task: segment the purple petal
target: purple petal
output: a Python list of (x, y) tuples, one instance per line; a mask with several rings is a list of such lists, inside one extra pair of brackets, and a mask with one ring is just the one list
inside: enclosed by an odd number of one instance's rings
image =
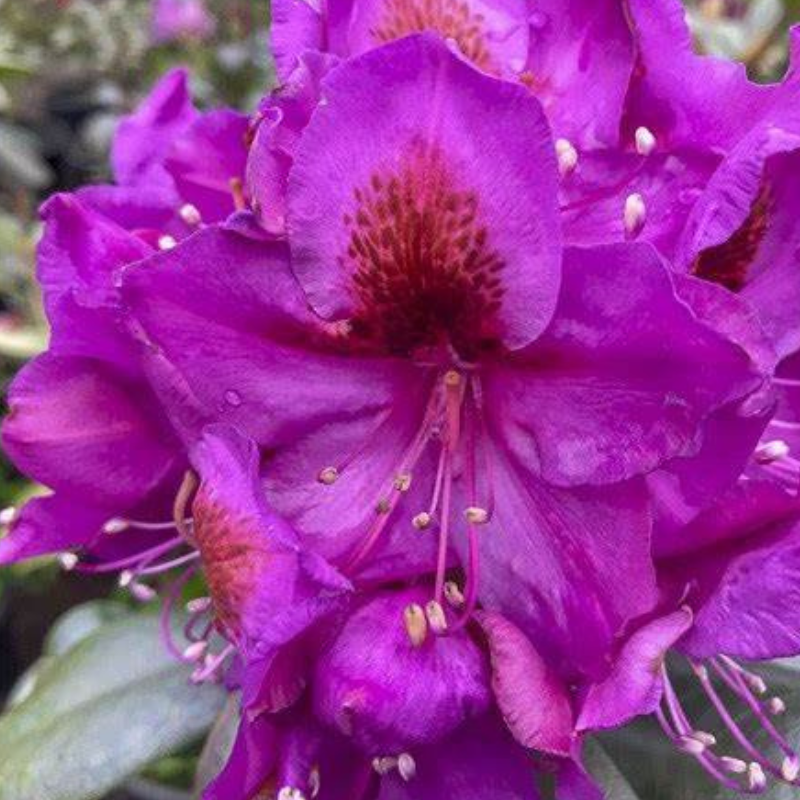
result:
[(517, 741), (524, 747), (553, 755), (568, 756), (573, 742), (573, 717), (570, 699), (565, 686), (543, 659), (524, 633), (501, 615), (495, 612), (480, 612), (478, 620), (488, 640), (492, 664), (492, 686), (497, 703), (507, 725)]
[(489, 704), (489, 681), (487, 665), (477, 645), (463, 632), (441, 637), (430, 635), (419, 647), (411, 642), (403, 623), (404, 608), (413, 603), (424, 606), (431, 594), (418, 589), (383, 595), (367, 603), (350, 617), (335, 640), (316, 665), (313, 689), (314, 711), (320, 719), (350, 737), (370, 755), (377, 756), (396, 753), (441, 739), (451, 733), (466, 720), (483, 713)]
[(209, 429), (192, 453), (192, 461), (202, 481), (193, 505), (194, 515), (193, 535), (203, 559), (218, 623), (227, 636), (240, 648), (249, 668), (252, 663), (261, 672), (261, 661), (270, 666), (277, 648), (294, 640), (320, 618), (340, 606), (350, 584), (312, 555), (300, 553), (294, 531), (267, 506), (260, 481), (258, 448), (231, 427), (216, 426)]
[(595, 675), (604, 663), (615, 636), (626, 621), (650, 610), (656, 601), (655, 578), (649, 551), (650, 523), (643, 484), (635, 481), (614, 486), (560, 489), (531, 478), (530, 472), (494, 446), (487, 453), (487, 471), (492, 475), (494, 490), (494, 511), (480, 542), (480, 598), (485, 608), (499, 611), (527, 634), (539, 652), (559, 673), (571, 680), (582, 674)]
[(539, 796), (535, 783), (533, 766), (524, 749), (515, 744), (500, 721), (492, 717), (485, 717), (460, 728), (451, 738), (436, 746), (413, 752), (416, 768), (416, 775), (408, 783), (394, 773), (382, 779), (377, 800), (440, 800), (444, 798), (457, 798), (463, 800), (538, 800)]
[(530, 17), (531, 39), (527, 70), (530, 88), (543, 104), (556, 135), (568, 139), (578, 146), (592, 147), (617, 144), (624, 100), (633, 65), (634, 55), (633, 44), (622, 4), (613, 0), (588, 3), (581, 0), (538, 0)]
[[(391, 347), (403, 349), (411, 333), (380, 328), (386, 319), (376, 296), (381, 260), (370, 249), (394, 259), (393, 251), (422, 236), (434, 248), (445, 248), (471, 269), (482, 265), (480, 292), (464, 283), (468, 268), (463, 267), (461, 284), (446, 276), (446, 293), (427, 301), (433, 317), (474, 336), (477, 325), (515, 348), (538, 336), (551, 317), (558, 285), (559, 242), (555, 203), (555, 163), (552, 141), (539, 105), (523, 88), (491, 79), (473, 70), (433, 36), (413, 36), (352, 60), (333, 71), (324, 84), (326, 104), (318, 109), (301, 139), (290, 176), (288, 226), (294, 269), (314, 308), (329, 320), (357, 316), (362, 327), (379, 328)], [(468, 321), (448, 317), (447, 307), (461, 291), (480, 304)], [(378, 222), (381, 213), (388, 218), (395, 236), (383, 238)], [(463, 225), (463, 237), (451, 239), (451, 229), (440, 222), (450, 214), (448, 226)], [(413, 279), (414, 260), (398, 280)]]
[(650, 246), (622, 245), (586, 250), (567, 250), (561, 296), (551, 327), (533, 346), (501, 367), (487, 372), (485, 390), (491, 422), (511, 451), (536, 474), (557, 485), (614, 482), (651, 471), (672, 457), (695, 454), (700, 444), (699, 424), (714, 409), (757, 388), (762, 380), (744, 352), (701, 323), (676, 296), (667, 270)]
[(592, 731), (621, 726), (637, 716), (652, 713), (658, 706), (663, 688), (662, 667), (667, 652), (673, 645), (692, 625), (692, 613), (687, 608), (650, 622), (635, 632), (625, 643), (613, 664), (607, 677), (590, 687), (582, 706), (577, 725), (579, 731)]
[(140, 386), (119, 375), (103, 362), (44, 354), (30, 363), (17, 375), (9, 394), (10, 413), (3, 422), (3, 446), (17, 466), (32, 478), (54, 489), (84, 497), (93, 504), (124, 508), (138, 501), (168, 475), (175, 464), (176, 448), (168, 431), (164, 429), (159, 412)]
[(175, 138), (184, 133), (198, 115), (192, 104), (188, 89), (188, 73), (182, 69), (175, 69), (165, 75), (156, 85), (148, 96), (133, 113), (120, 122), (114, 140), (111, 157), (115, 180), (120, 184), (136, 184), (149, 175), (152, 180), (152, 168), (160, 169), (164, 159)]

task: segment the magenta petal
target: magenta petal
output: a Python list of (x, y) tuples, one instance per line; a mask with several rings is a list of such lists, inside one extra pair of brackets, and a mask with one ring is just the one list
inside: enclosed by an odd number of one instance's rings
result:
[(633, 633), (623, 646), (606, 678), (590, 687), (582, 706), (577, 725), (579, 731), (590, 731), (621, 726), (636, 716), (650, 714), (659, 706), (662, 690), (662, 667), (667, 652), (674, 644), (692, 625), (693, 615), (689, 609), (683, 609), (672, 614), (656, 619)]
[(54, 489), (76, 493), (90, 503), (123, 508), (138, 501), (170, 472), (175, 462), (175, 452), (170, 435), (160, 424), (160, 415), (152, 399), (142, 392), (138, 385), (130, 382), (102, 362), (44, 354), (28, 364), (16, 377), (9, 394), (10, 413), (3, 422), (3, 446), (18, 467), (31, 477)]
[(246, 714), (241, 719), (232, 751), (222, 771), (203, 791), (202, 800), (250, 800), (262, 789), (276, 768), (279, 752), (279, 734), (276, 727), (268, 716), (262, 716), (250, 719)]
[(413, 602), (423, 607), (431, 595), (420, 589), (381, 595), (370, 601), (351, 616), (329, 648), (318, 661), (314, 676), (313, 700), (316, 716), (352, 739), (368, 754), (374, 756), (396, 753), (442, 739), (468, 719), (482, 714), (488, 706), (489, 696), (487, 666), (477, 645), (463, 632), (441, 637), (431, 635), (419, 646), (412, 645), (403, 623), (404, 609)]
[(4, 537), (0, 537), (0, 566), (46, 554), (62, 552), (86, 545), (100, 535), (103, 525), (113, 513), (109, 509), (91, 505), (80, 495), (55, 495), (31, 499), (21, 510), (18, 518)]
[(312, 555), (301, 553), (293, 530), (268, 507), (260, 481), (258, 448), (233, 428), (216, 426), (208, 429), (192, 453), (192, 460), (202, 479), (193, 507), (194, 515), (193, 535), (203, 559), (219, 626), (240, 649), (248, 666), (255, 665), (258, 671), (272, 663), (277, 649), (295, 639), (325, 614), (339, 607), (350, 586), (344, 578)]
[(681, 649), (698, 659), (722, 653), (748, 659), (765, 659), (793, 655), (800, 646), (800, 622), (797, 611), (800, 606), (800, 503), (774, 484), (748, 480), (721, 498), (718, 504), (697, 517), (684, 531), (684, 545), (680, 555), (661, 560), (658, 565), (663, 580), (677, 593), (690, 588), (686, 601), (695, 611), (695, 624), (681, 643)]
[(628, 121), (631, 131), (640, 126), (647, 126), (666, 147), (674, 149), (684, 146), (714, 149), (729, 149), (747, 132), (755, 119), (768, 108), (775, 95), (775, 87), (758, 85), (748, 80), (744, 65), (726, 59), (695, 55), (683, 5), (672, 0), (628, 0), (629, 16), (638, 50), (638, 61), (628, 100)]
[(530, 53), (527, 66), (531, 91), (541, 100), (556, 135), (570, 140), (579, 147), (590, 148), (617, 143), (624, 100), (634, 62), (634, 48), (623, 5), (615, 0), (566, 0), (538, 0), (530, 6)]
[[(589, 250), (570, 249), (566, 252), (562, 293), (551, 326), (537, 342), (496, 370), (486, 371), (487, 406), (495, 427), (508, 447), (532, 472), (557, 485), (610, 483), (646, 473), (673, 457), (695, 454), (700, 444), (699, 424), (713, 410), (756, 389), (763, 379), (745, 352), (699, 321), (676, 295), (668, 272), (653, 249), (645, 245), (615, 245)], [(680, 331), (680, 335), (666, 337), (665, 331)]]
[(114, 139), (111, 158), (116, 181), (121, 184), (136, 184), (153, 168), (160, 169), (164, 158), (175, 137), (184, 132), (197, 116), (188, 91), (188, 73), (180, 68), (166, 74), (156, 85), (150, 94), (132, 114), (124, 118), (120, 123)]
[[(356, 273), (370, 248), (402, 248), (402, 236), (431, 238), (430, 248), (448, 247), (456, 258), (499, 271), (498, 278), (483, 276), (485, 291), (470, 293), (483, 299), (482, 312), (469, 325), (492, 323), (495, 335), (514, 348), (526, 344), (540, 333), (551, 317), (559, 282), (559, 241), (556, 202), (556, 172), (552, 140), (539, 105), (523, 87), (501, 82), (476, 72), (433, 36), (412, 36), (345, 63), (330, 74), (324, 85), (325, 104), (316, 111), (300, 142), (289, 179), (288, 224), (294, 270), (317, 312), (331, 320), (366, 315), (376, 324), (384, 319), (369, 281), (357, 290)], [(435, 224), (448, 213), (464, 221), (464, 237), (450, 240), (451, 231)], [(389, 219), (396, 238), (384, 240), (376, 225), (380, 212)], [(388, 346), (404, 345), (391, 336)], [(436, 318), (448, 318), (446, 308)], [(433, 302), (446, 302), (437, 295)]]
[(413, 752), (417, 771), (414, 778), (407, 782), (394, 773), (382, 779), (377, 800), (442, 800), (446, 798), (467, 800), (539, 800), (539, 794), (536, 788), (534, 767), (525, 750), (515, 743), (499, 719), (489, 716), (462, 726), (452, 737), (437, 745)]
[(325, 45), (323, 16), (320, 0), (274, 0), (271, 4), (271, 23), (270, 30), (271, 48), (280, 82), (286, 83), (297, 66), (302, 55), (308, 51), (320, 51)]
[(550, 668), (524, 633), (501, 615), (495, 612), (479, 612), (478, 620), (488, 640), (492, 664), (492, 687), (500, 710), (515, 739), (526, 748), (561, 756), (569, 756), (573, 741), (573, 716), (569, 695), (561, 680)]

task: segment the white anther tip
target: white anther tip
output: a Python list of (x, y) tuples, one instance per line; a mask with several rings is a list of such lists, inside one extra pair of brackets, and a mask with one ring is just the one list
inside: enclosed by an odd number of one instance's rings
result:
[(191, 614), (196, 614), (203, 613), (211, 607), (211, 599), (208, 597), (201, 597), (190, 600), (186, 605), (187, 612)]
[(746, 762), (740, 759), (727, 756), (721, 756), (720, 760), (726, 770), (734, 774), (743, 774), (747, 772), (748, 766)]
[(766, 777), (762, 767), (758, 762), (749, 762), (747, 769), (747, 773), (748, 785), (751, 791), (758, 791), (762, 790), (766, 787), (767, 783)]
[(468, 507), (464, 513), (466, 519), (470, 524), (481, 525), (487, 523), (489, 520), (489, 514), (487, 510), (479, 507)]
[(639, 154), (643, 156), (648, 156), (654, 151), (657, 145), (657, 141), (655, 136), (647, 127), (641, 126), (635, 130), (635, 139), (636, 149)]
[(164, 235), (158, 238), (158, 246), (160, 250), (164, 251), (172, 249), (178, 244), (175, 238), (169, 235)]
[(402, 753), (397, 760), (397, 769), (402, 779), (407, 782), (413, 779), (416, 774), (416, 763), (413, 757), (407, 753)]
[(180, 207), (179, 215), (185, 223), (191, 226), (196, 226), (202, 223), (202, 217), (199, 210), (192, 204), (188, 203)]
[(130, 585), (132, 581), (134, 576), (132, 572), (128, 570), (126, 570), (119, 574), (118, 584), (122, 589)]
[(785, 703), (781, 698), (776, 696), (771, 698), (768, 702), (768, 707), (771, 714), (777, 716), (782, 714), (786, 712), (786, 707)]
[(625, 201), (623, 214), (623, 218), (626, 235), (630, 238), (635, 238), (641, 231), (646, 221), (647, 213), (646, 205), (643, 196), (638, 193), (633, 193), (628, 195)]
[(706, 745), (693, 736), (683, 736), (678, 741), (678, 747), (685, 753), (696, 756), (702, 755), (706, 749)]
[(58, 560), (62, 568), (66, 571), (71, 571), (77, 566), (79, 559), (76, 554), (69, 552), (65, 552), (58, 555)]
[(336, 467), (330, 466), (322, 469), (318, 475), (318, 481), (325, 485), (332, 485), (339, 479), (339, 472)]
[(145, 603), (152, 601), (157, 596), (157, 592), (151, 587), (145, 584), (137, 582), (133, 582), (130, 586), (130, 592), (135, 599), (140, 602)]
[(786, 442), (779, 440), (774, 440), (765, 443), (757, 448), (755, 452), (755, 459), (760, 464), (769, 464), (784, 458), (789, 455), (790, 449)]
[(13, 506), (9, 506), (0, 510), (0, 526), (8, 526), (14, 523), (18, 517), (18, 509)]
[(103, 525), (103, 533), (111, 535), (125, 531), (129, 526), (128, 522), (120, 518), (112, 518)]
[(187, 661), (196, 662), (204, 658), (208, 645), (207, 641), (198, 641), (187, 646), (183, 652), (183, 656)]
[(717, 741), (715, 736), (707, 732), (698, 730), (699, 731), (694, 731), (691, 735), (700, 742), (706, 747), (712, 747), (716, 745)]
[(559, 170), (562, 177), (569, 175), (575, 170), (578, 164), (579, 158), (578, 152), (569, 140), (562, 138), (558, 138), (555, 143), (555, 150), (558, 162)]
[(797, 757), (793, 756), (787, 756), (783, 761), (781, 767), (781, 774), (784, 780), (791, 783), (795, 781), (800, 773), (800, 763)]

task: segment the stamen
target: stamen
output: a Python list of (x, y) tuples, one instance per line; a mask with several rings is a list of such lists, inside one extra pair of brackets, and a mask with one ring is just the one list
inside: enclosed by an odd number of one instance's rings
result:
[(0, 511), (0, 526), (11, 526), (18, 518), (19, 513), (17, 508), (13, 506), (9, 506)]
[(278, 791), (277, 800), (306, 800), (304, 793), (300, 790), (293, 787), (285, 786)]
[(190, 203), (182, 205), (179, 211), (179, 215), (184, 222), (192, 227), (199, 226), (202, 222), (202, 217), (200, 212), (197, 207)]
[(397, 760), (397, 769), (402, 779), (407, 782), (413, 779), (416, 774), (416, 763), (413, 757), (407, 753), (401, 753)]
[(743, 774), (747, 771), (748, 763), (740, 759), (728, 756), (721, 756), (720, 760), (727, 770), (734, 774)]
[(486, 524), (489, 520), (489, 514), (487, 510), (479, 507), (472, 506), (467, 508), (464, 513), (465, 518), (470, 524), (479, 525)]
[(428, 622), (423, 608), (417, 604), (410, 604), (404, 609), (403, 616), (404, 623), (409, 639), (414, 647), (420, 647), (426, 639), (427, 635)]
[(234, 205), (236, 211), (242, 211), (246, 209), (247, 205), (244, 193), (243, 181), (238, 177), (233, 177), (229, 179), (229, 185)]
[(176, 495), (173, 508), (173, 516), (174, 526), (185, 540), (191, 542), (192, 538), (191, 532), (186, 522), (186, 510), (192, 495), (198, 486), (199, 481), (197, 475), (191, 470), (187, 470)]
[(755, 452), (755, 460), (760, 464), (768, 464), (781, 459), (789, 455), (790, 449), (786, 442), (782, 440), (773, 440), (760, 445)]
[(186, 605), (187, 612), (193, 615), (204, 613), (211, 609), (212, 602), (210, 597), (201, 597), (190, 600)]
[(748, 786), (751, 791), (758, 792), (762, 791), (766, 788), (767, 780), (763, 769), (759, 763), (755, 762), (751, 762), (748, 766), (747, 771)]
[(160, 250), (165, 251), (173, 249), (178, 244), (175, 238), (169, 235), (163, 235), (158, 238), (157, 244)]
[(624, 226), (627, 238), (632, 239), (636, 238), (641, 232), (646, 222), (647, 212), (645, 202), (641, 194), (637, 193), (632, 193), (626, 198), (623, 215)]
[(377, 775), (384, 776), (388, 774), (397, 767), (398, 759), (393, 757), (377, 757), (372, 760), (372, 766)]
[(786, 756), (783, 761), (781, 767), (781, 772), (785, 781), (792, 783), (797, 779), (800, 774), (800, 762), (796, 756)]
[(406, 492), (410, 489), (412, 482), (412, 474), (402, 474), (397, 476), (394, 481), (394, 487), (397, 491), (402, 492)]
[(770, 713), (776, 716), (783, 714), (786, 710), (786, 706), (784, 701), (779, 697), (771, 697), (767, 704), (770, 712)]
[(76, 554), (69, 552), (58, 554), (58, 560), (63, 570), (68, 571), (72, 571), (77, 566), (79, 559)]
[(190, 680), (196, 684), (202, 683), (210, 680), (215, 681), (219, 679), (219, 671), (226, 660), (236, 652), (234, 645), (229, 644), (217, 655), (214, 656), (207, 654), (205, 658), (205, 662), (203, 667), (196, 670), (191, 675)]
[(308, 783), (310, 794), (312, 799), (317, 797), (321, 788), (321, 778), (319, 769), (316, 765), (312, 769), (309, 775)]
[(330, 466), (321, 470), (318, 476), (318, 481), (325, 485), (332, 485), (339, 479), (339, 472), (336, 467)]
[(412, 518), (412, 525), (419, 530), (423, 530), (429, 527), (432, 521), (432, 518), (430, 514), (426, 512), (420, 512)]
[(657, 143), (656, 136), (646, 127), (643, 126), (636, 129), (635, 136), (636, 149), (639, 154), (643, 156), (649, 156), (655, 150)]
[(457, 584), (453, 581), (446, 581), (444, 588), (444, 594), (448, 602), (455, 608), (462, 608), (465, 602), (465, 598)]
[(447, 619), (443, 608), (441, 604), (434, 599), (426, 604), (425, 611), (428, 623), (432, 631), (436, 634), (443, 634), (447, 629)]
[(190, 662), (197, 662), (204, 658), (208, 648), (208, 641), (198, 641), (187, 646), (183, 652), (183, 658)]
[(151, 587), (139, 582), (133, 582), (129, 587), (130, 594), (138, 601), (142, 603), (147, 603), (152, 601), (157, 596), (157, 592)]
[(105, 534), (113, 535), (121, 532), (127, 529), (129, 526), (126, 520), (119, 518), (112, 518), (105, 523), (102, 529)]
[(572, 173), (578, 165), (579, 157), (578, 152), (569, 140), (562, 138), (558, 138), (555, 143), (555, 149), (560, 173), (563, 178)]

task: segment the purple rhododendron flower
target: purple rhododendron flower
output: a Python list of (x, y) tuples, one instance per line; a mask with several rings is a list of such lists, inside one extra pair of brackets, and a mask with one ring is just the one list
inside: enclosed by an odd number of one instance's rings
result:
[[(183, 72), (168, 74), (136, 113), (121, 123), (112, 155), (116, 183), (54, 198), (46, 207), (39, 271), (53, 333), (52, 345), (15, 382), (3, 441), (21, 467), (56, 492), (27, 506), (0, 547), (2, 560), (61, 550), (82, 569), (119, 570), (144, 598), (148, 577), (183, 568), (165, 597), (165, 624), (185, 580), (202, 568), (210, 595), (190, 603), (189, 649), (175, 654), (194, 665), (194, 681), (221, 680), (241, 694), (242, 718), (230, 761), (205, 792), (206, 800), (249, 800), (264, 793), (279, 800), (424, 800), (441, 797), (536, 799), (535, 777), (553, 772), (560, 800), (596, 800), (601, 794), (580, 765), (585, 735), (655, 713), (668, 738), (726, 786), (760, 793), (770, 776), (796, 784), (798, 757), (771, 718), (783, 710), (748, 662), (800, 653), (797, 550), (800, 410), (797, 185), (798, 120), (797, 32), (792, 70), (781, 84), (756, 87), (738, 66), (693, 54), (678, 3), (491, 0), (330, 0), (275, 0), (272, 36), (281, 86), (263, 100), (252, 122), (228, 110), (200, 114), (190, 105)], [(722, 753), (711, 730), (697, 729), (671, 672), (684, 664), (739, 749)], [(773, 740), (780, 757), (754, 743), (725, 704), (736, 700)]]
[(184, 38), (202, 40), (211, 36), (216, 28), (214, 17), (209, 13), (204, 0), (154, 0), (153, 8), (152, 29), (153, 38), (160, 43)]
[[(244, 169), (247, 117), (225, 110), (198, 113), (191, 104), (184, 70), (169, 73), (135, 112), (121, 121), (113, 145), (114, 186), (87, 186), (73, 195), (56, 195), (42, 209), (45, 226), (38, 254), (38, 273), (51, 330), (49, 351), (32, 362), (16, 378), (9, 394), (10, 414), (3, 424), (3, 443), (7, 452), (25, 472), (55, 492), (50, 496), (30, 502), (13, 523), (11, 533), (0, 544), (0, 560), (7, 561), (54, 551), (92, 550), (93, 556), (117, 565), (135, 553), (161, 547), (167, 525), (161, 525), (188, 459), (146, 380), (138, 348), (121, 323), (121, 310), (114, 276), (117, 269), (175, 245), (206, 220), (219, 221), (235, 210), (230, 181), (240, 188)], [(104, 528), (111, 533), (130, 528), (126, 535), (112, 540), (102, 535)], [(71, 565), (75, 556), (67, 552), (64, 563)], [(143, 523), (130, 526), (122, 517)]]

